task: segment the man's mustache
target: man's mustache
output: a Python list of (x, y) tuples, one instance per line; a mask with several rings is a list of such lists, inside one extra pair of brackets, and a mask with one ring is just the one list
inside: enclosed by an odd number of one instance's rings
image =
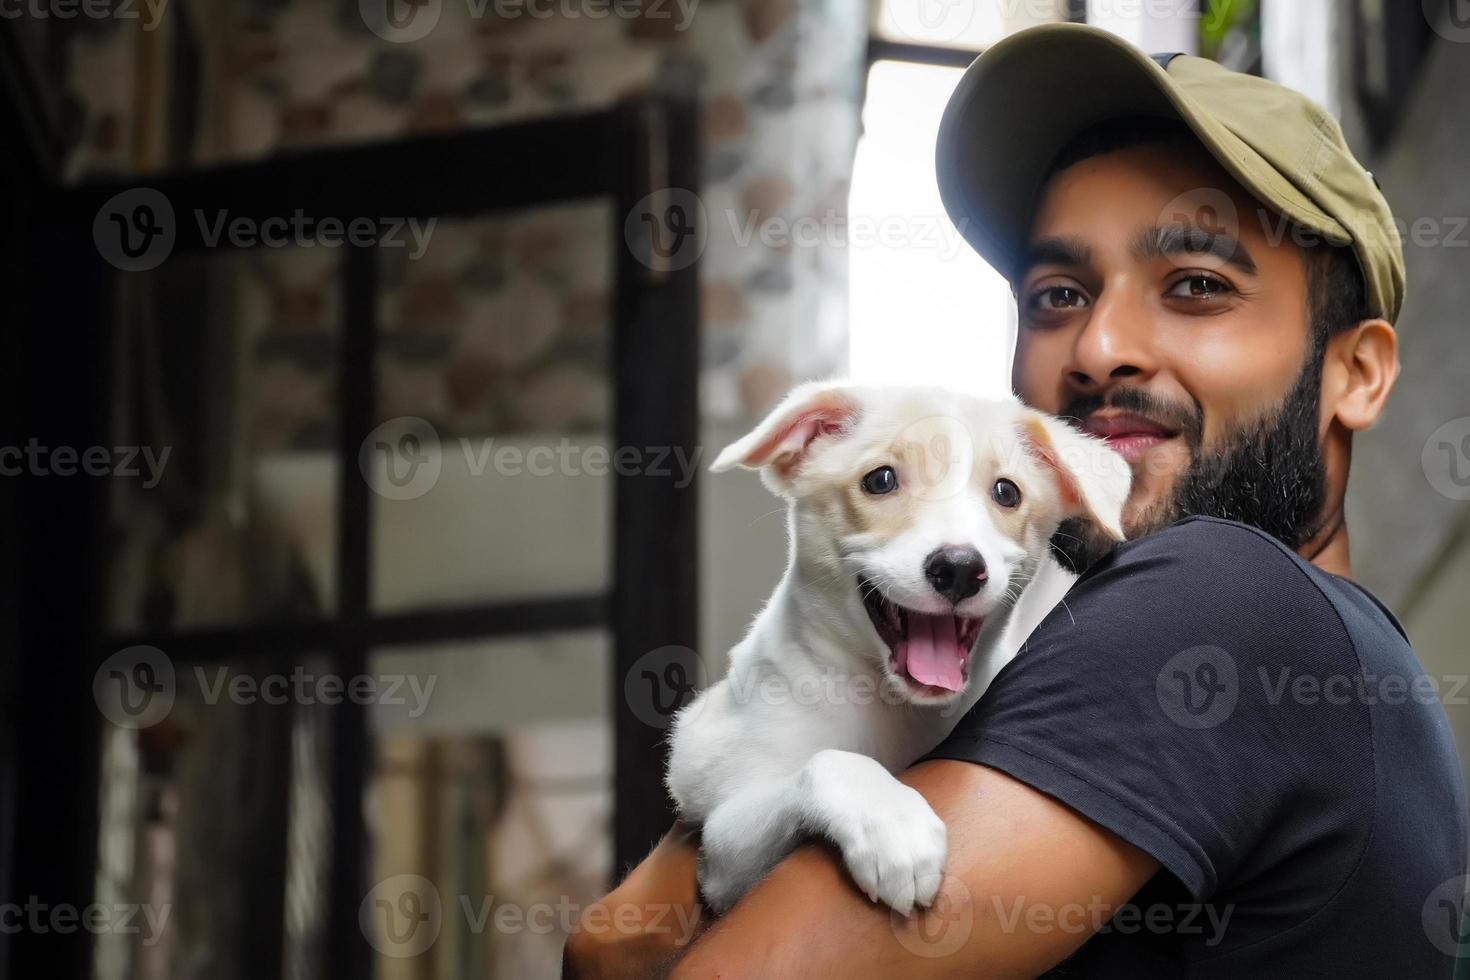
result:
[(1178, 432), (1190, 447), (1198, 447), (1202, 439), (1204, 423), (1202, 409), (1197, 402), (1187, 403), (1166, 399), (1139, 387), (1118, 387), (1104, 394), (1085, 394), (1075, 397), (1064, 406), (1059, 416), (1081, 422), (1089, 415), (1104, 408), (1135, 414), (1164, 429)]

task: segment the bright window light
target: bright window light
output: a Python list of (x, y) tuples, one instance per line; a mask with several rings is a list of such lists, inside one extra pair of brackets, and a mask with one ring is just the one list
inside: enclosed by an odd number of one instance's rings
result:
[(875, 21), (878, 34), (890, 39), (930, 45), (941, 45), (980, 50), (1008, 34), (1027, 27), (1067, 20), (1067, 0), (883, 0)]
[(956, 69), (880, 60), (870, 70), (863, 136), (857, 150), (850, 205), (850, 371), (854, 380), (873, 383), (941, 384), (996, 398), (1010, 393), (1009, 368), (1015, 333), (1015, 307), (1007, 282), (972, 250), (944, 213), (936, 184), (933, 156), (939, 118), (961, 72)]

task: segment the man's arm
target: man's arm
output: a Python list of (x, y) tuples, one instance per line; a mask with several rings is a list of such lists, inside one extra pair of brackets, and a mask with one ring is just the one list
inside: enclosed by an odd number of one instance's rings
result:
[(569, 980), (643, 980), (666, 972), (709, 920), (698, 903), (697, 864), (699, 841), (698, 833), (677, 822), (645, 859), (627, 875), (613, 891), (583, 912), (576, 928), (568, 938), (563, 955), (563, 977)]
[(821, 845), (807, 845), (790, 856), (693, 945), (673, 973), (674, 978), (843, 976), (966, 977), (1036, 977), (1074, 952), (1160, 868), (1153, 858), (1055, 800), (996, 769), (959, 761), (931, 761), (912, 768), (900, 778), (923, 794), (948, 828), (949, 854), (941, 894), (929, 911), (904, 919), (867, 900), (849, 880), (837, 853)]

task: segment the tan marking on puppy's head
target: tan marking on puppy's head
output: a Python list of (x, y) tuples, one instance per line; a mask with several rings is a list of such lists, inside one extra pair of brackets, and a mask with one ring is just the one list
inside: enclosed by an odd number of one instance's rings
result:
[(1029, 451), (1049, 472), (1054, 482), (1056, 496), (1063, 509), (1062, 517), (1080, 517), (1092, 521), (1116, 541), (1123, 541), (1122, 511), (1132, 485), (1132, 472), (1126, 461), (1102, 440), (1075, 429), (1059, 418), (1028, 410), (1022, 416), (1022, 434)]

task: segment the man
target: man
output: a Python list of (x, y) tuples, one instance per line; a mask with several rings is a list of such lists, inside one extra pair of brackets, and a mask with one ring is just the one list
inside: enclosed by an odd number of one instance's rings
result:
[(1013, 283), (1021, 315), (1013, 384), (1027, 404), (1073, 418), (1129, 458), (1136, 478), (1124, 520), (1130, 541), (1113, 551), (1087, 526), (1064, 527), (1054, 545), (1083, 575), (942, 745), (900, 777), (924, 795), (950, 829), (947, 874), (934, 907), (905, 921), (864, 899), (821, 843), (803, 847), (689, 946), (671, 923), (670, 905), (693, 906), (696, 838), (677, 827), (568, 943), (568, 974), (582, 976), (900, 976), (1451, 977), (1466, 860), (1466, 799), (1448, 723), (1395, 619), (1352, 579), (1343, 503), (1354, 433), (1377, 420), (1398, 374), (1395, 320), (1403, 294), (1403, 259), (1387, 204), (1328, 116), (1294, 92), (1196, 58), (1143, 55), (1100, 30), (1065, 25), (1024, 32), (998, 44), (967, 71), (945, 114), (937, 154), (941, 191), (957, 227)]

